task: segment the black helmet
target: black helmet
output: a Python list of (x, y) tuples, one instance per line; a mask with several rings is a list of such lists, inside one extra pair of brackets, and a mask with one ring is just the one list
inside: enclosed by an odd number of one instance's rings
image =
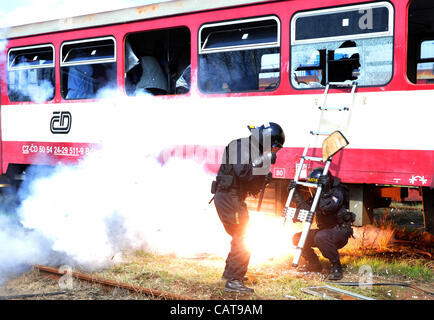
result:
[(248, 127), (251, 132), (254, 128), (255, 129), (259, 130), (259, 142), (262, 146), (262, 143), (266, 137), (271, 137), (271, 148), (276, 148), (274, 147), (282, 148), (285, 141), (285, 135), (283, 130), (279, 124), (273, 122), (269, 122), (269, 123), (264, 124), (259, 127), (253, 126), (248, 126)]
[[(318, 181), (318, 179), (322, 174), (324, 170), (324, 168), (322, 167), (317, 167), (310, 173), (308, 178), (308, 182), (317, 183)], [(327, 175), (330, 180), (331, 183), (333, 179), (333, 177), (328, 170)]]

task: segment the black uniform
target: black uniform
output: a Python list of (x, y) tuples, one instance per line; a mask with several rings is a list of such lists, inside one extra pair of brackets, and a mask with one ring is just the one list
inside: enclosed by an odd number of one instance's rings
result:
[[(272, 179), (268, 169), (266, 174), (255, 174), (253, 163), (258, 155), (262, 155), (262, 151), (257, 143), (252, 142), (253, 136), (234, 140), (227, 146), (223, 155), (224, 160), (220, 168), (216, 179), (217, 183), (217, 189), (214, 198), (215, 205), (220, 219), (227, 233), (232, 237), (231, 248), (226, 260), (226, 264), (223, 277), (229, 281), (234, 280), (242, 281), (247, 271), (250, 258), (250, 252), (246, 245), (245, 238), (247, 228), (249, 220), (249, 215), (245, 201), (246, 195), (255, 195)], [(236, 159), (233, 158), (235, 154), (232, 150), (236, 150)], [(231, 154), (232, 160), (228, 155)]]
[[(345, 209), (348, 207), (348, 189), (340, 183), (339, 178), (334, 178), (330, 190), (323, 192), (322, 193), (318, 203), (315, 215), (318, 229), (310, 230), (308, 235), (301, 255), (311, 264), (319, 264), (318, 258), (311, 247), (318, 247), (323, 256), (330, 260), (332, 266), (340, 268), (340, 260), (338, 250), (346, 245), (349, 239), (353, 234), (351, 224), (354, 220), (354, 214)], [(303, 199), (300, 193), (295, 189), (294, 198), (297, 208), (307, 210), (311, 208), (313, 198)], [(301, 236), (301, 232), (294, 235), (293, 242), (296, 246)]]

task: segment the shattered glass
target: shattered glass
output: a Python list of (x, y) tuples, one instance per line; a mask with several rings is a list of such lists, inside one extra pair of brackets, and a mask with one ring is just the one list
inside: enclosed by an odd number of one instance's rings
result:
[[(360, 67), (351, 71), (359, 86), (365, 86), (384, 85), (391, 79), (393, 70), (393, 37), (383, 37), (353, 40), (357, 47), (345, 48), (339, 48), (346, 41), (319, 42), (321, 43), (292, 45), (291, 54), (291, 82), (294, 87), (298, 89), (309, 88), (322, 88), (321, 81), (326, 82), (324, 69), (320, 66), (320, 50), (328, 52), (335, 51), (335, 61), (344, 58), (349, 58), (354, 54), (358, 52)], [(329, 73), (329, 79), (334, 75)], [(300, 68), (305, 70), (296, 70)]]

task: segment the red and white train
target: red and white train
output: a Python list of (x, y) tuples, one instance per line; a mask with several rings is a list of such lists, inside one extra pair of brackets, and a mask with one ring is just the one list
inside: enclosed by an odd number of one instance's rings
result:
[[(415, 193), (423, 198), (426, 230), (434, 230), (434, 137), (433, 131), (434, 97), (434, 2), (427, 0), (362, 1), (356, 0), (266, 1), (229, 0), (213, 1), (179, 0), (53, 21), (49, 21), (9, 28), (2, 31), (5, 46), (1, 62), (1, 172), (3, 180), (11, 181), (29, 165), (54, 165), (59, 162), (75, 162), (99, 141), (94, 128), (101, 116), (101, 108), (94, 106), (105, 99), (99, 94), (106, 88), (115, 88), (131, 99), (138, 93), (149, 93), (171, 106), (190, 108), (186, 113), (194, 112), (196, 128), (185, 126), (184, 132), (177, 127), (176, 144), (221, 148), (243, 130), (247, 134), (246, 125), (274, 121), (284, 128), (287, 139), (273, 168), (274, 186), (267, 195), (276, 202), (275, 211), (280, 211), (285, 201), (287, 180), (293, 177), (309, 131), (318, 125), (318, 107), (322, 101), (327, 82), (357, 81), (357, 87), (354, 97), (345, 89), (330, 89), (327, 97), (329, 105), (351, 105), (350, 111), (330, 113), (320, 124), (332, 128), (337, 124), (351, 144), (334, 157), (330, 170), (350, 187), (351, 209), (357, 213), (359, 225), (370, 221), (373, 209), (383, 197), (405, 199)], [(162, 107), (150, 112), (150, 121), (171, 113)], [(189, 101), (200, 99), (200, 107), (189, 106)], [(318, 139), (313, 153), (319, 153), (321, 145)], [(216, 170), (217, 164), (209, 164), (210, 170)], [(316, 164), (309, 164), (305, 170), (310, 171)]]

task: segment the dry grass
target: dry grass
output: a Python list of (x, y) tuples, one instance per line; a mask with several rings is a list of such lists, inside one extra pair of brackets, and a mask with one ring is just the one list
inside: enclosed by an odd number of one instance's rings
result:
[[(202, 300), (281, 300), (294, 299), (309, 300), (322, 298), (303, 293), (302, 288), (323, 285), (329, 266), (328, 262), (321, 257), (321, 262), (325, 268), (324, 273), (300, 273), (289, 267), (292, 260), (290, 256), (258, 265), (249, 267), (247, 286), (253, 287), (256, 293), (248, 295), (232, 294), (223, 292), (224, 282), (220, 279), (224, 264), (224, 259), (217, 257), (210, 256), (193, 259), (184, 258), (168, 255), (164, 256), (151, 254), (143, 252), (136, 252), (124, 257), (124, 262), (108, 269), (93, 273), (93, 275), (153, 289), (174, 293)], [(361, 267), (368, 265), (373, 269), (373, 282), (411, 281), (428, 290), (434, 291), (433, 274), (433, 265), (424, 264), (414, 261), (388, 262), (377, 258), (365, 257), (343, 256), (342, 262), (346, 269), (342, 281), (358, 282), (360, 278), (358, 273)], [(152, 299), (152, 298), (119, 289), (107, 290), (96, 284), (90, 284), (74, 280), (73, 289), (62, 295), (33, 298), (28, 299), (64, 299), (105, 300), (122, 299)], [(1, 296), (60, 291), (57, 280), (48, 279), (40, 276), (37, 271), (31, 271), (10, 281), (0, 289)], [(362, 289), (363, 295), (377, 298), (418, 299), (430, 299), (433, 297), (417, 295), (395, 289), (386, 291), (380, 288), (373, 290)], [(342, 289), (358, 292), (347, 287)]]
[(220, 279), (224, 265), (224, 259), (216, 257), (204, 257), (196, 259), (181, 258), (172, 256), (159, 256), (142, 252), (138, 252), (128, 257), (128, 263), (112, 267), (111, 269), (96, 273), (96, 276), (108, 278), (141, 286), (188, 296), (196, 299), (207, 300), (234, 299), (286, 299), (285, 294), (294, 295), (299, 299), (312, 299), (312, 297), (301, 292), (300, 288), (308, 284), (319, 284), (324, 276), (317, 274), (306, 275), (309, 280), (299, 276), (295, 271), (289, 268), (289, 260), (285, 259), (249, 268), (247, 285), (255, 288), (255, 294), (249, 295), (230, 294), (223, 291), (224, 281)]
[[(324, 273), (300, 273), (291, 268), (292, 256), (288, 255), (256, 265), (250, 264), (246, 285), (255, 289), (255, 293), (250, 295), (230, 294), (223, 292), (224, 282), (221, 277), (225, 262), (221, 257), (206, 255), (193, 258), (184, 258), (171, 255), (158, 255), (140, 251), (123, 255), (123, 262), (115, 264), (111, 268), (92, 273), (95, 276), (203, 300), (222, 300), (229, 299), (256, 300), (267, 299), (272, 300), (301, 299), (305, 300), (321, 298), (303, 293), (302, 288), (311, 286), (324, 285), (330, 265), (321, 255), (320, 259), (324, 268)], [(372, 277), (373, 282), (408, 281), (434, 292), (434, 261), (422, 251), (432, 252), (433, 248), (405, 247), (396, 246), (393, 242), (403, 232), (411, 239), (424, 240), (426, 235), (418, 235), (417, 230), (404, 231), (383, 216), (383, 221), (374, 226), (370, 225), (355, 229), (355, 239), (350, 239), (348, 244), (340, 251), (345, 271), (343, 281), (359, 282), (361, 267), (369, 266), (373, 272)], [(0, 289), (0, 296), (60, 291), (57, 281), (40, 277), (37, 272), (31, 271), (10, 281)], [(64, 295), (35, 298), (33, 299), (152, 299), (142, 295), (132, 294), (124, 290), (107, 291), (98, 285), (92, 285), (75, 280), (73, 290)], [(356, 291), (366, 296), (382, 299), (433, 299), (429, 296), (423, 296), (396, 288), (377, 288), (371, 290), (343, 287), (345, 290)], [(87, 270), (74, 270), (85, 272)]]
[[(307, 300), (319, 298), (304, 293), (300, 289), (310, 286), (323, 285), (327, 275), (329, 266), (328, 261), (321, 257), (322, 264), (325, 268), (324, 273), (299, 273), (289, 266), (292, 260), (290, 256), (255, 266), (250, 266), (246, 285), (255, 288), (255, 293), (251, 295), (228, 294), (223, 291), (224, 283), (220, 278), (224, 265), (224, 259), (215, 257), (204, 257), (200, 259), (189, 259), (170, 256), (160, 256), (140, 252), (128, 257), (128, 262), (97, 273), (95, 275), (155, 289), (184, 295), (203, 300), (238, 299), (248, 300), (269, 299), (288, 299), (287, 296), (297, 299)], [(358, 282), (360, 278), (359, 271), (361, 266), (370, 265), (373, 271), (373, 280), (377, 282), (402, 281), (412, 280), (427, 285), (430, 290), (434, 290), (433, 279), (433, 265), (425, 264), (413, 261), (409, 263), (388, 262), (377, 258), (362, 258), (345, 256), (342, 260), (346, 270), (342, 281)], [(364, 294), (378, 296), (379, 292), (371, 291)], [(400, 293), (404, 298), (404, 293)]]
[(57, 280), (41, 276), (38, 271), (32, 270), (8, 281), (7, 283), (0, 287), (0, 295), (2, 299), (6, 299), (11, 296), (16, 296), (32, 294), (50, 293), (66, 291), (66, 293), (52, 296), (26, 297), (16, 298), (19, 300), (100, 300), (119, 300), (132, 299), (136, 300), (149, 299), (148, 297), (142, 295), (134, 294), (126, 290), (116, 288), (112, 290), (108, 290), (96, 284), (91, 284), (73, 279), (73, 288), (70, 290), (61, 289)]

